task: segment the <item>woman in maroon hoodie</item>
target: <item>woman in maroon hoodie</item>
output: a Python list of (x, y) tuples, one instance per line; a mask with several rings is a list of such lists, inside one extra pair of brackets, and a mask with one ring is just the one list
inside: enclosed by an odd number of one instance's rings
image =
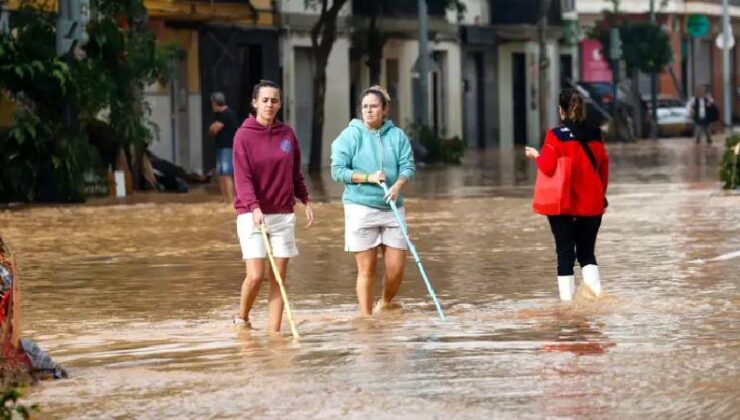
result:
[(559, 111), (562, 125), (547, 132), (541, 152), (527, 146), (525, 153), (527, 157), (535, 160), (538, 167), (545, 176), (552, 176), (555, 172), (559, 157), (569, 157), (572, 163), (570, 197), (570, 207), (561, 210), (560, 214), (548, 215), (548, 219), (556, 244), (558, 284), (561, 299), (568, 301), (573, 299), (575, 292), (574, 265), (576, 258), (582, 268), (583, 281), (597, 297), (602, 293), (599, 271), (594, 253), (596, 239), (606, 205), (605, 193), (607, 188), (609, 168), (609, 160), (599, 129), (588, 127), (585, 123), (585, 102), (583, 96), (575, 90), (568, 89), (561, 93), (559, 99)]
[(240, 312), (234, 322), (250, 327), (249, 313), (258, 294), (265, 273), (269, 278), (268, 319), (268, 331), (279, 332), (282, 320), (283, 302), (278, 285), (271, 270), (267, 268), (266, 251), (261, 235), (260, 226), (266, 228), (275, 259), (284, 282), (289, 259), (298, 255), (295, 237), (296, 218), (293, 210), (296, 196), (304, 204), (308, 227), (313, 223), (314, 217), (307, 190), (301, 170), (301, 156), (298, 143), (293, 129), (276, 118), (281, 105), (281, 91), (278, 85), (269, 81), (261, 81), (253, 89), (252, 105), (255, 112), (245, 120), (235, 135), (233, 155), (235, 192), (234, 205), (237, 212), (237, 231), (246, 267), (246, 275), (241, 289)]

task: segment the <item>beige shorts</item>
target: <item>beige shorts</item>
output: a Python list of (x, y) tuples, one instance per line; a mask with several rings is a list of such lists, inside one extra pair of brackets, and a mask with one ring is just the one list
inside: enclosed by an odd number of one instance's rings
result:
[[(399, 224), (392, 210), (383, 210), (361, 205), (344, 203), (345, 221), (345, 252), (360, 252), (374, 248), (381, 244), (398, 249), (407, 249), (407, 245)], [(402, 206), (398, 211), (405, 224), (405, 210)]]
[[(274, 214), (264, 215), (264, 219), (267, 231), (274, 258), (291, 258), (298, 255), (298, 250), (295, 238), (295, 232), (296, 216), (292, 213), (287, 214)], [(242, 252), (243, 259), (253, 259), (266, 258), (267, 256), (265, 247), (260, 229), (254, 225), (252, 212), (238, 215), (237, 220), (237, 232)]]

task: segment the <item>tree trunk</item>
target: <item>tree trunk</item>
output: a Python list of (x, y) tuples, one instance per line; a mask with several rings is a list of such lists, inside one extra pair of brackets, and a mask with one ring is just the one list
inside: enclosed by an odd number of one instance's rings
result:
[(324, 115), (324, 103), (326, 88), (326, 66), (337, 35), (337, 20), (339, 12), (347, 0), (333, 0), (330, 8), (327, 0), (321, 0), (321, 13), (318, 20), (314, 25), (311, 31), (311, 35), (313, 62), (313, 97), (312, 134), (309, 161), (309, 172), (315, 173), (321, 170)]
[(539, 52), (538, 91), (539, 121), (541, 135), (548, 129), (548, 113), (549, 115), (548, 96), (547, 71), (550, 65), (547, 53), (547, 38), (546, 40), (548, 10), (550, 9), (551, 0), (539, 0), (540, 13), (538, 29)]
[(321, 170), (322, 162), (323, 131), (324, 119), (324, 104), (326, 88), (326, 60), (320, 65), (318, 58), (314, 61), (316, 70), (313, 79), (313, 94), (312, 117), (311, 142), (309, 161), (309, 172), (315, 173)]
[(639, 139), (644, 137), (644, 136), (641, 100), (639, 88), (639, 70), (633, 69), (630, 73), (630, 82), (632, 102), (632, 116), (635, 138)]
[(384, 37), (377, 24), (377, 15), (370, 16), (370, 20), (367, 33), (368, 39), (368, 47), (367, 51), (368, 55), (368, 61), (367, 63), (369, 70), (370, 85), (376, 85), (380, 84), (381, 65), (383, 56), (383, 48), (385, 41)]

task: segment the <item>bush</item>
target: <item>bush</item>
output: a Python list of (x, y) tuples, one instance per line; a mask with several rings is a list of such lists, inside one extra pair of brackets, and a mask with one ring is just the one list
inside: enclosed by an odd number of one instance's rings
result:
[(0, 408), (0, 417), (3, 419), (28, 419), (32, 417), (32, 413), (38, 411), (38, 405), (33, 405), (29, 407), (22, 404), (18, 401), (22, 396), (22, 394), (17, 387), (6, 387), (2, 391), (0, 404), (3, 404)]
[(725, 151), (721, 162), (720, 173), (720, 179), (723, 184), (723, 189), (729, 189), (738, 188), (740, 185), (740, 157), (738, 153), (740, 150), (740, 135), (735, 135), (725, 139)]
[(173, 70), (171, 64), (185, 57), (179, 47), (170, 44), (157, 49), (154, 33), (147, 27), (142, 0), (93, 0), (91, 6), (98, 14), (86, 27), (91, 41), (85, 46), (86, 58), (79, 60), (57, 57), (55, 47), (56, 16), (29, 0), (21, 0), (21, 5), (13, 16), (14, 31), (0, 34), (0, 95), (6, 95), (18, 105), (12, 127), (0, 132), (0, 202), (25, 201), (84, 201), (87, 174), (105, 173), (100, 154), (91, 142), (89, 130), (100, 122), (97, 117), (105, 110), (110, 116), (104, 123), (114, 135), (115, 151), (121, 148), (141, 153), (156, 137), (157, 129), (148, 119), (151, 112), (142, 94), (145, 86), (159, 80), (167, 81)]
[(460, 138), (456, 136), (452, 138), (442, 138), (429, 127), (421, 124), (413, 124), (408, 129), (409, 135), (412, 142), (416, 142), (426, 149), (426, 154), (423, 160), (428, 163), (433, 163), (437, 162), (453, 164), (460, 164), (467, 144)]

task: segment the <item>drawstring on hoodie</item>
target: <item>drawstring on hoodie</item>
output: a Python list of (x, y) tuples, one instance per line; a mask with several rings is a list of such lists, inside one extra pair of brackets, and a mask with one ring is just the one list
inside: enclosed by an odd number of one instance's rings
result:
[(380, 153), (380, 169), (378, 170), (382, 171), (383, 170), (384, 162), (384, 155), (383, 146), (380, 134), (380, 130), (377, 130), (375, 134), (378, 140), (378, 142)]

